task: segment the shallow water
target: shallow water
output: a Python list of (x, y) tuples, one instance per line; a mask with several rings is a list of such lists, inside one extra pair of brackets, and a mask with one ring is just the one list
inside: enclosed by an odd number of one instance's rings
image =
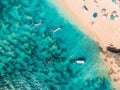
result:
[[(63, 18), (58, 14), (57, 9), (45, 0), (1, 0), (0, 3), (1, 8), (0, 9), (1, 12), (0, 17), (0, 90), (113, 90), (112, 85), (111, 87), (110, 81), (107, 75), (107, 73), (99, 57), (99, 52), (100, 52), (99, 48), (95, 42), (81, 32), (74, 26), (70, 24), (67, 20)], [(78, 64), (74, 62), (74, 58), (75, 59), (81, 57), (85, 57), (85, 64)], [(53, 31), (59, 27), (62, 29), (54, 33)], [(38, 23), (38, 26), (34, 25)]]

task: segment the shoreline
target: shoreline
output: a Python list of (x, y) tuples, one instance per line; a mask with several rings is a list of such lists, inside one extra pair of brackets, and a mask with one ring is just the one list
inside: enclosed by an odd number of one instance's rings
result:
[[(76, 2), (73, 1), (75, 0), (68, 1), (70, 0), (58, 0), (55, 2), (51, 2), (58, 5), (55, 6), (59, 9), (59, 13), (63, 15), (73, 24), (76, 26), (78, 27), (76, 28), (82, 29), (80, 30), (89, 36), (89, 37), (93, 39), (100, 44), (100, 46), (104, 48), (104, 50), (107, 46), (112, 45), (116, 47), (116, 48), (120, 48), (120, 43), (117, 42), (120, 42), (120, 35), (119, 37), (120, 33), (120, 26), (119, 22), (120, 23), (119, 19), (113, 21), (112, 22), (108, 16), (106, 20), (105, 20), (101, 18), (102, 16), (103, 15), (99, 14), (99, 17), (95, 19), (91, 17), (93, 16), (92, 15), (91, 11), (92, 12), (98, 11), (98, 13), (101, 13), (99, 9), (101, 9), (101, 7), (96, 6), (94, 6), (98, 8), (95, 11), (94, 9), (89, 12), (85, 12), (80, 8), (85, 5), (82, 1), (78, 0), (76, 0)], [(87, 6), (91, 7), (91, 5), (88, 5), (92, 3), (92, 1), (85, 1), (87, 2)], [(115, 10), (113, 9), (117, 9), (120, 12), (119, 10), (118, 7), (116, 7), (108, 11), (111, 12)], [(111, 5), (113, 3), (111, 2), (108, 3), (107, 0), (105, 3), (103, 0), (103, 3), (107, 4), (106, 3), (106, 2)], [(99, 2), (101, 6), (102, 2), (101, 2)], [(102, 7), (104, 7), (103, 4)], [(119, 17), (120, 15), (120, 14), (119, 12)], [(93, 23), (93, 25), (90, 24)], [(110, 16), (110, 13), (109, 14)], [(114, 25), (115, 24), (117, 25)], [(104, 29), (106, 30), (103, 30)]]
[[(61, 17), (65, 18), (73, 25), (77, 27), (75, 28), (78, 28), (80, 30), (86, 35), (90, 38), (93, 39), (97, 44), (99, 39), (97, 36), (93, 31), (91, 34), (91, 32), (88, 27), (87, 27), (84, 25), (79, 24), (79, 20), (78, 22), (75, 18), (74, 20), (75, 15), (76, 17), (79, 16), (75, 14), (71, 12), (71, 10), (69, 13), (68, 9), (70, 9), (66, 7), (63, 2), (65, 0), (61, 1), (63, 0), (57, 0), (56, 2), (52, 2), (51, 0), (51, 4), (52, 4), (58, 9), (58, 13), (60, 13)], [(70, 16), (70, 12), (73, 14), (71, 15)], [(67, 11), (67, 12), (66, 13), (66, 11)]]
[[(109, 13), (115, 11), (120, 12), (119, 9), (120, 9), (117, 5), (116, 7), (115, 4), (108, 0), (104, 1), (101, 1), (95, 0), (99, 2), (93, 4), (92, 1), (87, 1), (83, 2), (83, 0), (75, 0), (77, 1), (71, 0), (59, 0), (55, 2), (54, 3), (59, 10), (59, 13), (65, 16), (65, 18), (66, 18), (79, 29), (81, 29), (81, 31), (87, 35), (92, 39), (97, 42), (100, 47), (103, 50), (100, 52), (100, 56), (103, 61), (105, 66), (109, 73), (111, 80), (112, 78), (112, 83), (113, 87), (114, 87), (118, 90), (120, 89), (120, 67), (116, 61), (117, 60), (115, 57), (116, 53), (109, 51), (107, 47), (113, 47), (119, 49), (120, 47), (120, 21), (119, 17), (115, 20), (109, 20), (111, 19), (110, 17), (111, 13)], [(103, 7), (107, 9), (107, 17), (103, 19), (102, 17), (103, 17), (100, 10), (103, 8)], [(93, 18), (92, 16), (93, 12), (97, 12), (98, 13), (98, 17), (97, 18)], [(83, 6), (87, 6), (88, 11), (86, 13), (81, 7)], [(118, 14), (120, 17), (120, 13)]]

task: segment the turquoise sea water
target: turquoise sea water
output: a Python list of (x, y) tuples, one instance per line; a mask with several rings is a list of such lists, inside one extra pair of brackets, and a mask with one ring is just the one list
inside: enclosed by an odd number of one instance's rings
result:
[[(100, 52), (99, 48), (95, 42), (81, 32), (74, 26), (70, 24), (67, 20), (63, 18), (58, 14), (57, 9), (45, 0), (0, 0), (0, 90), (113, 90), (112, 86), (111, 86), (109, 78), (107, 77), (107, 73), (99, 57), (99, 52)], [(72, 60), (80, 57), (85, 57), (85, 64), (77, 64)], [(61, 26), (61, 30), (54, 33), (52, 31)], [(41, 25), (35, 26), (38, 22)]]

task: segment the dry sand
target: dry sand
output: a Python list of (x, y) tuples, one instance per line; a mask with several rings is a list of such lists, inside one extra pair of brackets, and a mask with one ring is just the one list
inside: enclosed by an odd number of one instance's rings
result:
[[(82, 28), (83, 33), (84, 32), (92, 38), (97, 42), (98, 42), (101, 47), (103, 48), (104, 52), (107, 52), (106, 49), (107, 46), (112, 45), (115, 47), (120, 48), (120, 10), (119, 3), (116, 4), (114, 3), (110, 0), (75, 0), (57, 0), (55, 3), (57, 2), (57, 5), (63, 8), (60, 8), (60, 12), (63, 12), (69, 20), (73, 23), (79, 27), (77, 28)], [(100, 54), (104, 61), (104, 63), (110, 73), (111, 79), (113, 80), (113, 84), (117, 89), (115, 90), (120, 90), (120, 68), (115, 62), (115, 58), (113, 57), (107, 57), (109, 56), (108, 53), (102, 53)], [(113, 20), (110, 18), (113, 11), (115, 11), (118, 13), (114, 13), (114, 15), (117, 14), (117, 18)], [(98, 15), (97, 18), (93, 18), (93, 13), (95, 13), (96, 11)], [(103, 11), (101, 12), (102, 9), (104, 9), (107, 11)], [(93, 2), (94, 1), (96, 2)], [(84, 7), (85, 6), (87, 7)]]

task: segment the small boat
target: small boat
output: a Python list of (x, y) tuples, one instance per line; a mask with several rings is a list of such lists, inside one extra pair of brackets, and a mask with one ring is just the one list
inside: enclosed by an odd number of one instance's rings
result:
[(84, 64), (86, 59), (84, 58), (86, 57), (81, 57), (79, 58), (70, 60), (72, 61), (70, 62), (74, 62), (78, 64)]
[(37, 23), (33, 25), (36, 27), (39, 26), (43, 23)]
[(57, 29), (53, 30), (53, 34), (54, 33), (58, 31), (62, 29), (59, 27)]
[(82, 60), (77, 60), (76, 63), (80, 64), (84, 64), (86, 62)]

